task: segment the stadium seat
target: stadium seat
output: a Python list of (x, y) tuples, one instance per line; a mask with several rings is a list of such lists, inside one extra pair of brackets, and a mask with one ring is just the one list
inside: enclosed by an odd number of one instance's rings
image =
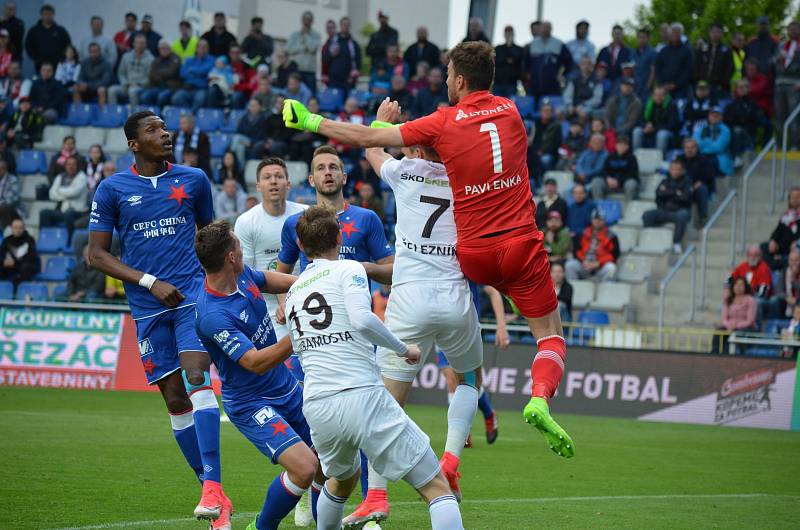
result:
[(41, 185), (49, 185), (48, 178), (44, 175), (34, 174), (36, 175), (28, 175), (22, 179), (21, 192), (21, 198), (24, 200), (35, 200), (36, 196), (36, 188)]
[(620, 220), (622, 212), (622, 205), (620, 201), (612, 199), (600, 199), (594, 201), (597, 208), (604, 214), (605, 218), (606, 224), (610, 226), (615, 224)]
[(98, 106), (95, 111), (90, 124), (95, 127), (110, 128), (122, 127), (129, 113), (126, 105), (112, 104), (107, 104), (102, 106)]
[(211, 157), (216, 158), (221, 158), (229, 147), (231, 142), (231, 135), (217, 131), (209, 134), (210, 150)]
[[(74, 230), (69, 244), (64, 247), (63, 250), (67, 254), (79, 256), (82, 254), (82, 247), (88, 240), (89, 229), (84, 228), (82, 229), (76, 229)], [(81, 248), (76, 248), (76, 244), (81, 244)], [(78, 243), (82, 241), (84, 243)]]
[(74, 132), (72, 127), (61, 125), (49, 125), (44, 128), (42, 141), (35, 143), (34, 148), (38, 150), (47, 151), (56, 151), (60, 150), (64, 137), (67, 136), (73, 135)]
[(640, 233), (639, 238), (639, 242), (634, 252), (646, 254), (659, 255), (667, 253), (671, 248), (673, 244), (673, 230), (670, 228), (644, 228)]
[(339, 112), (342, 108), (344, 101), (344, 94), (341, 89), (333, 88), (327, 88), (319, 93), (318, 99), (319, 99), (320, 110), (323, 112)]
[(633, 283), (641, 283), (650, 277), (652, 268), (652, 258), (645, 256), (636, 256), (632, 255), (623, 258), (618, 268), (617, 277), (618, 281)]
[(662, 175), (656, 174), (657, 175), (641, 176), (640, 179), (640, 187), (639, 194), (640, 198), (648, 200), (655, 200), (656, 195), (656, 191), (660, 183), (663, 179)]
[(52, 301), (66, 301), (68, 298), (68, 287), (67, 283), (60, 282), (54, 285), (52, 290), (51, 297)]
[(522, 118), (526, 119), (530, 119), (534, 116), (535, 108), (535, 102), (533, 96), (514, 96), (511, 98), (518, 110)]
[(573, 288), (573, 297), (572, 304), (574, 308), (583, 308), (589, 305), (595, 297), (595, 282), (588, 280), (574, 280), (570, 282)]
[(161, 108), (157, 106), (153, 105), (150, 106), (146, 105), (138, 105), (136, 106), (132, 106), (130, 113), (132, 114), (136, 112), (144, 111), (148, 111), (152, 112), (157, 115), (161, 115)]
[(49, 209), (55, 209), (58, 203), (51, 201), (34, 201), (29, 208), (26, 220), (26, 225), (33, 227), (39, 227), (39, 215), (42, 210)]
[(286, 162), (289, 180), (292, 186), (297, 186), (307, 181), (309, 173), (309, 167), (307, 163), (302, 161), (288, 161)]
[(617, 225), (614, 229), (613, 232), (617, 237), (621, 253), (628, 253), (637, 245), (639, 231), (637, 228), (621, 226)]
[(122, 171), (126, 169), (134, 163), (135, 161), (133, 153), (127, 152), (117, 157), (116, 163), (117, 171)]
[(76, 261), (74, 257), (70, 256), (54, 256), (47, 260), (47, 261), (43, 272), (38, 275), (38, 279), (44, 281), (64, 281), (68, 279), (70, 271), (75, 267)]
[(638, 164), (640, 175), (655, 173), (661, 165), (663, 156), (661, 150), (650, 148), (638, 148), (634, 152)]
[(556, 181), (558, 191), (562, 197), (565, 196), (569, 197), (568, 189), (571, 189), (574, 182), (574, 178), (572, 173), (568, 171), (547, 171), (544, 175), (544, 180), (552, 178)]
[(249, 187), (250, 185), (255, 186), (257, 179), (257, 170), (260, 160), (249, 160), (245, 163), (244, 172), (244, 178)]
[(351, 89), (348, 95), (348, 98), (354, 98), (358, 103), (359, 107), (365, 108), (369, 103), (371, 96), (370, 92), (366, 90), (354, 88), (355, 89)]
[(537, 111), (540, 111), (542, 106), (546, 103), (550, 104), (557, 112), (563, 105), (563, 100), (561, 96), (551, 95), (547, 95), (549, 96), (540, 97), (538, 102)]
[(609, 315), (602, 311), (594, 311), (588, 310), (580, 312), (575, 324), (590, 324), (594, 326), (590, 327), (582, 327), (577, 325), (572, 327), (572, 337), (575, 342), (579, 344), (585, 344), (595, 337), (595, 326), (608, 325), (610, 321)]
[(79, 152), (86, 153), (92, 145), (98, 144), (102, 146), (105, 142), (106, 130), (98, 127), (77, 127), (75, 133), (76, 146)]
[(221, 109), (207, 108), (200, 108), (196, 114), (196, 123), (200, 130), (204, 132), (210, 132), (218, 130), (224, 121), (224, 113)]
[(645, 201), (629, 201), (625, 207), (623, 218), (621, 219), (619, 224), (629, 226), (639, 227), (643, 226), (642, 217), (645, 211), (656, 208), (655, 202)]
[(33, 150), (21, 150), (17, 155), (17, 174), (22, 175), (27, 175), (40, 173), (43, 174), (47, 172), (47, 160), (44, 152)]
[(46, 254), (56, 254), (60, 252), (66, 247), (68, 247), (68, 233), (66, 229), (67, 228), (53, 227), (40, 228), (37, 244), (37, 249), (39, 253)]
[(177, 130), (180, 125), (180, 117), (184, 114), (189, 113), (189, 109), (171, 106), (165, 106), (162, 110), (162, 118), (164, 121), (168, 130), (173, 131)]
[(59, 122), (63, 125), (74, 127), (79, 127), (88, 126), (92, 119), (92, 105), (83, 103), (73, 103), (68, 105), (66, 116)]
[(124, 133), (125, 132), (120, 129), (108, 131), (103, 148), (106, 154), (118, 155), (128, 151), (127, 139)]
[(241, 118), (246, 114), (246, 110), (235, 110), (231, 110), (224, 124), (220, 127), (220, 131), (227, 133), (235, 133), (237, 129), (238, 124)]
[(12, 281), (0, 281), (0, 300), (9, 300), (13, 299), (14, 291), (14, 287)]
[(591, 303), (589, 307), (596, 310), (616, 311), (620, 311), (626, 307), (630, 302), (631, 294), (631, 285), (617, 282), (602, 282), (598, 284), (597, 294), (595, 300)]
[(770, 335), (774, 337), (779, 337), (784, 329), (788, 327), (790, 320), (788, 319), (769, 319), (764, 321), (764, 333)]
[(34, 282), (21, 282), (17, 288), (15, 299), (18, 300), (43, 301), (47, 301), (49, 296), (48, 291), (48, 287), (46, 283)]

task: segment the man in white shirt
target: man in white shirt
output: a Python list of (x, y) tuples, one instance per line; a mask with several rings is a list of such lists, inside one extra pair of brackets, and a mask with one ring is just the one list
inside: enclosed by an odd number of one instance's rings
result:
[(311, 436), (327, 479), (317, 504), (317, 529), (340, 529), (345, 502), (358, 481), (360, 465), (359, 447), (366, 454), (375, 471), (393, 482), (404, 478), (428, 503), (433, 530), (463, 528), (457, 501), (440, 470), (427, 436), (406, 414), (382, 384), (372, 345), (385, 348), (411, 364), (419, 363), (420, 351), (417, 346), (405, 344), (386, 328), (372, 311), (366, 271), (359, 262), (339, 259), (342, 236), (336, 212), (324, 206), (314, 206), (305, 211), (298, 220), (296, 230), (300, 247), (311, 262), (286, 295), (285, 307), (294, 350), (299, 353), (306, 373), (303, 412), (311, 428)]

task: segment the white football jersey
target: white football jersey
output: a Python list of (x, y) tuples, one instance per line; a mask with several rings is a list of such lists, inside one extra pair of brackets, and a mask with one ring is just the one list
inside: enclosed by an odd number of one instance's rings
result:
[[(244, 263), (254, 269), (261, 271), (275, 271), (277, 259), (281, 246), (281, 234), (285, 219), (294, 214), (304, 210), (309, 206), (289, 201), (286, 201), (286, 208), (284, 214), (280, 216), (273, 216), (267, 213), (261, 203), (244, 212), (236, 221), (234, 231), (241, 243)], [(264, 293), (264, 297), (267, 304), (270, 316), (274, 322), (278, 302), (276, 295)], [(295, 274), (299, 271), (299, 267), (295, 267)]]
[(364, 306), (364, 311), (369, 312), (371, 300), (366, 273), (363, 265), (355, 261), (316, 259), (310, 263), (290, 289), (286, 297), (285, 306), (286, 316), (294, 350), (299, 356), (305, 373), (304, 386), (304, 400), (328, 396), (344, 390), (382, 385), (372, 343), (351, 324), (346, 299), (352, 312), (355, 306)]
[(454, 250), (457, 238), (453, 210), (453, 196), (446, 171), (443, 164), (418, 159), (404, 158), (400, 160), (387, 159), (381, 167), (381, 177), (392, 189), (395, 195), (397, 212), (396, 237), (396, 255), (393, 276), (393, 286), (414, 281), (463, 281), (464, 277)]

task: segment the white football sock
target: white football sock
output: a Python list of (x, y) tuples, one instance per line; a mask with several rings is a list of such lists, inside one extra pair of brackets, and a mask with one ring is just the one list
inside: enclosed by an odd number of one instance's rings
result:
[(456, 389), (448, 409), (448, 427), (445, 451), (459, 457), (463, 449), (470, 431), (471, 425), (477, 409), (478, 390), (471, 386), (464, 384), (460, 384)]
[(328, 492), (327, 487), (324, 486), (317, 502), (317, 530), (339, 530), (341, 527), (345, 503), (347, 499), (335, 496)]
[(456, 498), (452, 495), (445, 495), (437, 498), (429, 503), (429, 510), (432, 526), (432, 530), (463, 530), (463, 525), (460, 512)]
[(382, 476), (372, 467), (371, 460), (368, 464), (368, 489), (374, 489), (387, 490), (388, 484), (387, 479)]

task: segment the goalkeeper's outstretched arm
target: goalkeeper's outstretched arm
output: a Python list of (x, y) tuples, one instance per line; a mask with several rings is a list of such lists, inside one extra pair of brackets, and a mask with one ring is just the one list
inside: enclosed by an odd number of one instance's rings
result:
[[(398, 127), (374, 128), (352, 123), (334, 121), (309, 111), (299, 101), (287, 99), (284, 104), (282, 116), (287, 127), (317, 133), (346, 144), (361, 147), (404, 147), (403, 139)], [(392, 102), (387, 99), (381, 105), (395, 106), (399, 109), (397, 102)]]

